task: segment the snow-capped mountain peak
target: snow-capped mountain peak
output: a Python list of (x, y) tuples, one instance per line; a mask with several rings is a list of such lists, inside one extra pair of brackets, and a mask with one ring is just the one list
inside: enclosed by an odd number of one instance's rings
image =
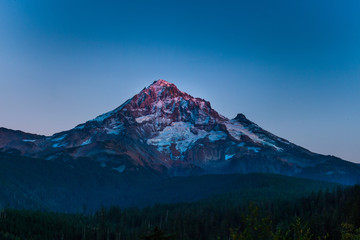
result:
[(175, 85), (164, 80), (159, 80), (154, 82), (119, 107), (90, 121), (102, 123), (112, 118), (125, 118), (130, 122), (144, 123), (155, 119), (164, 120), (166, 126), (173, 122), (177, 122), (182, 121), (187, 122), (191, 122), (195, 124), (214, 123), (219, 120), (225, 119), (214, 110), (213, 110), (209, 102), (199, 98), (195, 98), (188, 94), (179, 90)]
[[(98, 140), (106, 139), (108, 135), (115, 136), (123, 136), (127, 134), (137, 138), (143, 139), (148, 146), (155, 146), (160, 153), (167, 155), (172, 160), (177, 153), (177, 158), (184, 159), (187, 152), (191, 150), (195, 143), (199, 141), (209, 140), (210, 142), (227, 141), (227, 144), (235, 145), (242, 144), (245, 140), (249, 148), (258, 152), (263, 147), (268, 148), (272, 148), (278, 151), (283, 150), (255, 124), (248, 120), (243, 114), (239, 114), (235, 119), (231, 120), (220, 115), (212, 108), (209, 102), (203, 99), (193, 97), (186, 93), (179, 90), (175, 85), (164, 80), (159, 80), (154, 82), (117, 108), (75, 128), (83, 132), (84, 128), (90, 133), (99, 135)], [(68, 133), (57, 135), (51, 140), (56, 142), (51, 146), (61, 148), (62, 147), (85, 146), (97, 140), (88, 133), (72, 144), (68, 142)]]
[[(4, 129), (0, 129), (0, 151), (23, 154), (23, 155), (51, 160), (68, 161), (75, 163), (80, 158), (98, 162), (100, 167), (112, 169), (121, 175), (140, 170), (164, 173), (169, 176), (208, 173), (227, 173), (268, 172), (311, 177), (315, 167), (320, 169), (315, 177), (325, 179), (338, 177), (339, 181), (345, 181), (343, 177), (352, 170), (342, 160), (313, 153), (291, 143), (268, 132), (246, 118), (244, 114), (239, 114), (231, 120), (217, 113), (206, 100), (194, 97), (178, 89), (175, 85), (164, 80), (157, 80), (115, 109), (67, 131), (57, 133), (49, 137), (23, 133)], [(342, 166), (341, 170), (331, 166), (335, 163)]]

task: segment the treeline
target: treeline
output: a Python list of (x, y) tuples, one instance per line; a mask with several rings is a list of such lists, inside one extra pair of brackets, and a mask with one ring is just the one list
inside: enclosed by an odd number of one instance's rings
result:
[(319, 239), (337, 240), (360, 239), (360, 185), (346, 188), (339, 187), (334, 190), (314, 192), (309, 196), (295, 200), (273, 200), (243, 205), (236, 201), (238, 194), (233, 193), (208, 199), (200, 202), (163, 205), (157, 205), (140, 209), (136, 208), (122, 209), (115, 207), (107, 209), (103, 208), (93, 214), (85, 211), (80, 214), (67, 214), (37, 211), (8, 209), (0, 210), (0, 239), (31, 239), (35, 240), (50, 239), (59, 239), (118, 240), (128, 240), (145, 239), (149, 240), (162, 239), (201, 240), (241, 240), (245, 239), (268, 240), (294, 239), (298, 240)]

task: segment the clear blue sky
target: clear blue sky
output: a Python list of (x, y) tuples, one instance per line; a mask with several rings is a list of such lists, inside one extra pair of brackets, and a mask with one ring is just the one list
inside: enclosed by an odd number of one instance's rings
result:
[(178, 1), (60, 0), (0, 0), (0, 126), (29, 132), (49, 135), (59, 131), (69, 129), (116, 107), (157, 79), (166, 79), (194, 96), (207, 99), (218, 112), (230, 118), (241, 112), (267, 130), (318, 153), (335, 155), (351, 161), (360, 162), (360, 0), (334, 1), (330, 0), (274, 1), (195, 1)]

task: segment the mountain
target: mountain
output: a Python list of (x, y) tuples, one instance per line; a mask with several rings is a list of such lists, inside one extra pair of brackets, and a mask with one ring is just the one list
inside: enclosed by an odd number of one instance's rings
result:
[(164, 80), (159, 79), (114, 110), (99, 116), (70, 130), (54, 134), (53, 136), (41, 136), (0, 128), (0, 148), (3, 153), (16, 153), (21, 156), (59, 162), (66, 162), (71, 166), (75, 166), (80, 159), (97, 163), (100, 167), (115, 171), (119, 174), (139, 174), (164, 177), (215, 174), (247, 173), (254, 172), (273, 173), (349, 184), (360, 183), (360, 169), (358, 165), (332, 156), (326, 156), (314, 153), (272, 134), (246, 118), (243, 114), (239, 114), (233, 119), (229, 119), (221, 115), (213, 109), (208, 101), (200, 98), (195, 98), (188, 94), (179, 90), (175, 85)]

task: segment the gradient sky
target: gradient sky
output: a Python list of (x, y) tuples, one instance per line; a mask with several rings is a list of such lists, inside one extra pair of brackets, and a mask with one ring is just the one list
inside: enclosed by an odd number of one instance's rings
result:
[(172, 1), (66, 0), (0, 0), (0, 126), (35, 133), (48, 135), (71, 128), (100, 114), (113, 109), (159, 78), (175, 83), (182, 90), (210, 101), (214, 109), (223, 115), (233, 119), (240, 112), (267, 130), (318, 153), (333, 155), (360, 163), (360, 0), (335, 1), (329, 0), (275, 1), (261, 0), (247, 1)]

